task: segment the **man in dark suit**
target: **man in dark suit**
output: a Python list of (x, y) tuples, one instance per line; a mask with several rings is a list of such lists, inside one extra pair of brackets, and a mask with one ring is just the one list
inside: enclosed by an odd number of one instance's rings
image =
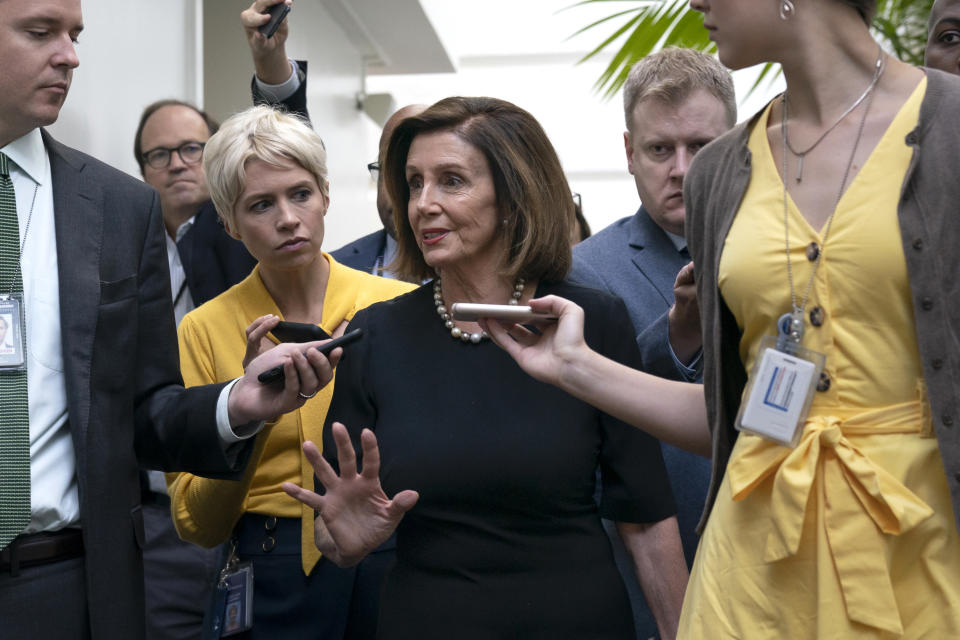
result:
[[(571, 279), (623, 298), (632, 318), (645, 372), (674, 380), (699, 381), (701, 336), (692, 266), (684, 237), (683, 177), (695, 152), (735, 124), (736, 106), (731, 76), (713, 57), (692, 50), (666, 49), (634, 64), (623, 91), (627, 131), (623, 134), (629, 171), (634, 177), (642, 205), (635, 214), (615, 222), (575, 247)], [(692, 563), (698, 540), (696, 529), (709, 483), (710, 463), (706, 459), (664, 444), (663, 451), (678, 510), (677, 520), (655, 524), (647, 535), (675, 540), (678, 526), (688, 566)], [(654, 636), (656, 630), (649, 609), (635, 581), (619, 541), (613, 536), (619, 565), (628, 585), (640, 640)]]
[(387, 268), (396, 253), (396, 243), (393, 222), (393, 208), (386, 191), (383, 177), (380, 171), (380, 165), (384, 161), (388, 143), (395, 128), (403, 119), (418, 114), (424, 110), (427, 106), (414, 104), (400, 108), (390, 117), (384, 125), (379, 143), (379, 160), (368, 165), (373, 178), (377, 180), (377, 209), (384, 228), (360, 238), (332, 252), (331, 256), (340, 263), (355, 269), (389, 278), (398, 277)]
[[(250, 441), (265, 419), (293, 410), (332, 377), (331, 363), (313, 349), (305, 356), (297, 345), (282, 345), (250, 363), (244, 377), (230, 383), (184, 390), (180, 379), (160, 205), (154, 189), (54, 140), (40, 127), (55, 121), (68, 91), (73, 69), (79, 64), (74, 45), (83, 27), (79, 0), (0, 0), (0, 229), (19, 231), (19, 238), (0, 232), (0, 287), (25, 309), (26, 372), (0, 369), (0, 438), (0, 614), (5, 638), (143, 638), (144, 630), (141, 550), (143, 539), (138, 465), (231, 478), (246, 463)], [(283, 387), (259, 385), (257, 374), (281, 363), (287, 377)]]

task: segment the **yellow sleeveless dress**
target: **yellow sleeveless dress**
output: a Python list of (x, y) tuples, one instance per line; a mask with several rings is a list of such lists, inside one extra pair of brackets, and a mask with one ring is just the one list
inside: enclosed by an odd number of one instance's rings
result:
[[(923, 80), (902, 108), (839, 202), (806, 309), (804, 346), (825, 354), (829, 389), (816, 393), (800, 444), (792, 450), (741, 432), (697, 553), (684, 603), (678, 638), (810, 640), (960, 638), (960, 545), (942, 462), (929, 418), (907, 274), (897, 217), (897, 202), (912, 152), (903, 139), (916, 125), (926, 84)], [(720, 291), (743, 332), (739, 350), (747, 371), (751, 370), (762, 336), (775, 334), (775, 321), (790, 308), (784, 241), (783, 189), (766, 136), (769, 106), (748, 139), (753, 158), (751, 182), (725, 243), (719, 270)], [(800, 296), (812, 271), (810, 243), (822, 248), (822, 231), (811, 227), (791, 200), (787, 208), (795, 286)], [(815, 310), (820, 326), (811, 325), (809, 313)]]

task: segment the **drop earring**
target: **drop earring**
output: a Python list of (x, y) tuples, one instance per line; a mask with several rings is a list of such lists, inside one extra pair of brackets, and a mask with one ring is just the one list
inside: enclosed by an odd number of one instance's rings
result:
[(782, 20), (786, 21), (792, 18), (795, 12), (795, 7), (792, 0), (781, 0), (779, 8), (779, 15)]

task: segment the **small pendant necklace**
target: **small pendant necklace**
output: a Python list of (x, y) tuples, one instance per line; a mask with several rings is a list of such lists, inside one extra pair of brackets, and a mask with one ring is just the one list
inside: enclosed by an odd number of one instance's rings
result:
[[(444, 323), (446, 328), (450, 330), (451, 337), (456, 340), (478, 344), (483, 340), (489, 338), (488, 334), (484, 331), (473, 333), (462, 330), (456, 326), (443, 301), (441, 279), (439, 275), (435, 281), (433, 286), (434, 296), (434, 303), (438, 314)], [(515, 283), (511, 298), (508, 302), (509, 305), (517, 305), (522, 295), (525, 285), (525, 280), (522, 278), (518, 278)]]
[(855, 158), (856, 152), (862, 137), (868, 112), (873, 98), (873, 90), (885, 66), (885, 56), (881, 50), (881, 57), (878, 63), (878, 71), (865, 94), (858, 99), (857, 105), (865, 98), (869, 98), (866, 103), (860, 121), (855, 141), (848, 160), (832, 210), (825, 225), (823, 238), (804, 292), (798, 304), (794, 283), (790, 250), (788, 210), (788, 194), (787, 187), (788, 179), (787, 150), (789, 146), (787, 139), (787, 118), (786, 97), (782, 97), (781, 124), (781, 131), (784, 144), (782, 152), (783, 178), (783, 210), (788, 279), (791, 297), (791, 312), (783, 314), (778, 320), (777, 325), (780, 342), (789, 341), (797, 345), (801, 342), (804, 331), (804, 320), (803, 316), (815, 276), (824, 254), (827, 240), (837, 208), (841, 199)]
[[(873, 78), (865, 90), (839, 117), (835, 122), (831, 125), (806, 149), (798, 152), (791, 144), (785, 126), (783, 130), (783, 137), (786, 148), (798, 158), (798, 171), (796, 179), (796, 183), (802, 182), (803, 164), (806, 155), (819, 145), (821, 141), (870, 95), (880, 78), (885, 68), (885, 57), (881, 47), (878, 52)], [(783, 98), (783, 113), (784, 121), (786, 121), (789, 101), (785, 92)]]

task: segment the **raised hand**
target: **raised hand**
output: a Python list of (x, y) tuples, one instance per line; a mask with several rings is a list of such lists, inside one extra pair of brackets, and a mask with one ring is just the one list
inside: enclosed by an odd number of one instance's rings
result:
[(288, 36), (290, 14), (281, 22), (278, 29), (271, 38), (267, 38), (258, 31), (259, 27), (267, 23), (270, 18), (267, 12), (273, 5), (285, 3), (291, 5), (293, 0), (255, 0), (240, 16), (255, 65), (257, 77), (266, 84), (282, 84), (290, 76), (291, 70), (285, 49), (285, 42)]
[(558, 317), (557, 321), (538, 325), (539, 335), (518, 324), (481, 318), (480, 324), (496, 344), (514, 358), (522, 369), (538, 380), (560, 386), (566, 368), (575, 364), (578, 358), (590, 350), (583, 339), (584, 316), (583, 309), (571, 301), (555, 296), (547, 296), (542, 298), (530, 300), (529, 304), (534, 311), (543, 312)]
[(407, 511), (415, 505), (419, 497), (417, 491), (405, 490), (388, 499), (383, 491), (379, 478), (380, 456), (375, 434), (367, 428), (361, 432), (361, 445), (363, 460), (363, 471), (358, 474), (356, 456), (346, 428), (336, 421), (332, 426), (332, 435), (336, 444), (340, 475), (338, 476), (313, 443), (308, 441), (304, 443), (303, 449), (325, 491), (323, 496), (291, 483), (285, 483), (281, 486), (287, 494), (317, 511), (319, 515), (315, 523), (315, 542), (319, 550), (340, 567), (353, 566), (390, 537)]
[(695, 281), (694, 265), (692, 261), (679, 270), (674, 286), (674, 294), (675, 302), (668, 312), (669, 336), (671, 346), (680, 361), (686, 364), (692, 360), (702, 345), (701, 323)]

